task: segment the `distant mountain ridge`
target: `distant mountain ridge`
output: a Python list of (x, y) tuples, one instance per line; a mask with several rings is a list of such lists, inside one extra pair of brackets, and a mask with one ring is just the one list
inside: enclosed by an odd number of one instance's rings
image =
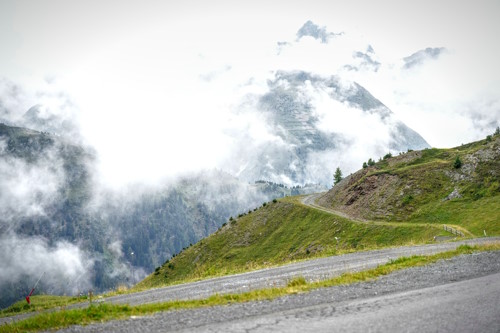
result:
[[(419, 149), (430, 148), (429, 144), (416, 132), (395, 117), (392, 111), (359, 84), (343, 80), (337, 76), (325, 77), (302, 71), (280, 71), (275, 74), (274, 80), (268, 82), (268, 92), (258, 97), (257, 108), (266, 117), (273, 134), (280, 138), (280, 141), (272, 142), (254, 152), (250, 152), (241, 164), (247, 166), (237, 176), (245, 180), (266, 179), (273, 181), (292, 184), (319, 183), (326, 185), (331, 183), (331, 160), (318, 158), (328, 155), (345, 155), (349, 142), (367, 134), (360, 129), (347, 137), (342, 133), (321, 129), (329, 125), (319, 117), (326, 115), (331, 122), (332, 117), (338, 123), (343, 124), (345, 114), (349, 109), (362, 111), (359, 116), (370, 115), (379, 125), (377, 129), (383, 128), (384, 133), (373, 133), (374, 138), (380, 135), (390, 137), (386, 145), (373, 145), (372, 149), (385, 153), (389, 150), (396, 152)], [(327, 96), (333, 105), (330, 109), (318, 111), (313, 99), (319, 96)]]

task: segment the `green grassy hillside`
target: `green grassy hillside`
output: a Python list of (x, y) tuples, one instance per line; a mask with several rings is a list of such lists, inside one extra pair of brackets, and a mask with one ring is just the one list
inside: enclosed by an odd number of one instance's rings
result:
[[(451, 149), (430, 149), (406, 153), (399, 156), (385, 159), (346, 178), (318, 200), (318, 204), (343, 212), (349, 215), (369, 220), (398, 221), (417, 223), (450, 224), (459, 225), (477, 236), (484, 235), (485, 230), (488, 236), (500, 234), (500, 134), (483, 140)], [(461, 163), (454, 164), (458, 159)]]
[(354, 223), (341, 217), (305, 206), (300, 203), (300, 197), (292, 197), (268, 203), (259, 209), (231, 221), (209, 237), (190, 247), (160, 267), (136, 287), (146, 288), (190, 280), (244, 271), (309, 258), (372, 248), (430, 241), (440, 233), (439, 229), (428, 226), (397, 226)]
[[(430, 149), (406, 153), (396, 157), (389, 157), (346, 178), (316, 201), (320, 205), (343, 213), (357, 219), (352, 220), (301, 204), (301, 197), (291, 197), (267, 203), (260, 208), (230, 221), (209, 237), (186, 249), (160, 267), (136, 287), (140, 289), (238, 272), (315, 257), (373, 248), (434, 241), (434, 236), (447, 235), (441, 228), (441, 224), (458, 225), (476, 235), (482, 235), (485, 229), (489, 235), (500, 235), (500, 189), (499, 185), (500, 165), (500, 135), (452, 149)], [(461, 162), (459, 167), (454, 164), (458, 156)]]

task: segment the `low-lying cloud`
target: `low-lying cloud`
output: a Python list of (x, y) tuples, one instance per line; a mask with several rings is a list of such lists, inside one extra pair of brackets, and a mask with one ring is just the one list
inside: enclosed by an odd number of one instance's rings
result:
[(29, 237), (19, 236), (11, 232), (0, 234), (0, 288), (4, 288), (7, 283), (21, 283), (26, 286), (33, 286), (37, 278), (44, 274), (40, 287), (46, 292), (75, 294), (79, 291), (86, 291), (92, 286), (89, 267), (94, 263), (87, 255), (75, 245), (60, 240), (51, 246), (47, 240), (41, 237)]
[[(57, 156), (53, 149), (47, 149), (46, 154), (42, 156), (37, 160), (30, 163), (22, 159), (12, 157), (12, 154), (7, 154), (7, 140), (0, 138), (0, 224), (8, 223), (28, 217), (45, 215), (46, 208), (53, 204), (59, 195), (59, 190), (64, 181), (65, 177), (61, 169), (62, 162)], [(14, 227), (9, 224), (9, 228)]]

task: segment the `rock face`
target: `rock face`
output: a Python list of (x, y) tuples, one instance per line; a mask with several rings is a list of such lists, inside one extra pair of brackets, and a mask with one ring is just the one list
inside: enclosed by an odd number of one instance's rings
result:
[[(257, 155), (251, 155), (245, 162), (247, 166), (239, 175), (243, 179), (265, 179), (286, 183), (309, 183), (319, 182), (325, 185), (331, 183), (332, 156), (344, 156), (348, 159), (349, 149), (368, 134), (360, 123), (359, 129), (354, 122), (374, 121), (373, 127), (380, 131), (373, 135), (388, 138), (383, 142), (375, 143), (367, 150), (386, 152), (390, 150), (396, 152), (428, 148), (428, 144), (421, 136), (396, 118), (390, 110), (364, 88), (355, 82), (347, 82), (336, 76), (324, 77), (300, 71), (298, 72), (277, 72), (273, 81), (268, 82), (268, 92), (260, 96), (256, 106), (268, 121), (271, 131), (280, 139), (263, 147)], [(349, 133), (337, 129), (344, 127), (349, 128)], [(326, 102), (326, 107), (317, 100)]]
[(460, 198), (462, 197), (459, 192), (457, 188), (455, 188), (452, 193), (451, 193), (443, 200), (450, 200)]
[(424, 62), (429, 59), (437, 59), (442, 53), (446, 52), (446, 48), (441, 47), (439, 48), (427, 48), (423, 50), (421, 50), (403, 59), (404, 63), (405, 63), (403, 68), (405, 69), (409, 69), (422, 64)]

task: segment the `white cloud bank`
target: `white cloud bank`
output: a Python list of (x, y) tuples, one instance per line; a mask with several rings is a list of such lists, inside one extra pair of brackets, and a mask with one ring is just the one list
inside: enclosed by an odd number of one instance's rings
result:
[[(249, 96), (259, 96), (267, 91), (267, 82), (277, 70), (302, 70), (326, 76), (337, 74), (360, 83), (385, 104), (403, 121), (422, 135), (432, 146), (447, 147), (482, 138), (496, 127), (500, 118), (499, 49), (494, 35), (499, 23), (494, 14), (500, 5), (493, 1), (481, 1), (469, 4), (422, 2), (411, 4), (396, 1), (339, 3), (334, 1), (319, 1), (307, 6), (298, 2), (246, 3), (221, 2), (211, 5), (193, 1), (181, 4), (152, 1), (147, 4), (134, 1), (78, 4), (59, 1), (42, 4), (22, 1), (3, 6), (1, 29), (15, 33), (0, 38), (3, 49), (0, 71), (27, 91), (17, 99), (45, 105), (55, 112), (76, 113), (83, 137), (98, 150), (101, 176), (106, 183), (117, 186), (132, 182), (155, 183), (161, 178), (213, 167), (222, 168), (235, 151), (235, 132), (247, 132), (255, 146), (277, 140), (259, 113), (252, 115), (240, 111)], [(406, 70), (402, 59), (428, 47), (445, 47), (449, 52)], [(308, 19), (318, 25), (319, 38), (306, 34), (296, 34)], [(371, 135), (361, 139), (358, 145), (370, 144)], [(69, 96), (71, 103), (61, 103), (61, 96)], [(62, 94), (40, 94), (48, 89)], [(19, 101), (25, 110), (32, 105)], [(368, 117), (359, 126), (369, 126)], [(352, 117), (353, 113), (345, 112), (344, 117)]]

